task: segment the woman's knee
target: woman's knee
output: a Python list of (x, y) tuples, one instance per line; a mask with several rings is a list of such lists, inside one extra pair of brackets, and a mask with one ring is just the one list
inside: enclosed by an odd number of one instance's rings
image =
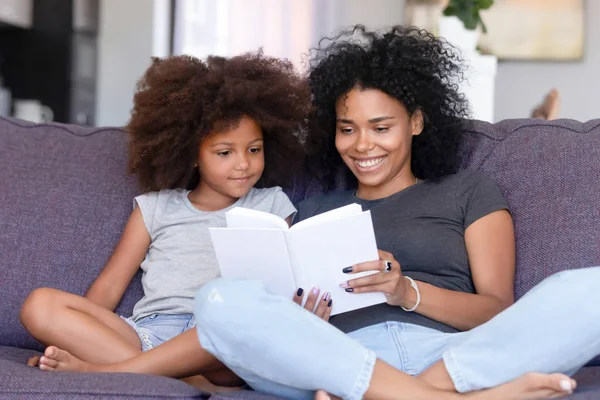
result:
[(53, 310), (57, 307), (57, 303), (64, 292), (51, 288), (38, 288), (31, 292), (22, 305), (20, 312), (20, 318), (21, 322), (26, 329), (30, 331), (35, 330), (47, 324), (48, 320), (52, 318)]

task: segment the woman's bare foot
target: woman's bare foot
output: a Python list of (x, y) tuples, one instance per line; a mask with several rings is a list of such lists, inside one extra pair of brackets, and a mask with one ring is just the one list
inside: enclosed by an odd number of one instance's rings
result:
[(542, 104), (538, 105), (532, 112), (531, 117), (534, 118), (538, 118), (546, 120), (553, 120), (557, 118), (559, 113), (560, 105), (560, 97), (559, 93), (556, 89), (552, 89), (551, 91), (547, 93)]
[(201, 375), (193, 376), (181, 379), (182, 381), (187, 383), (201, 390), (209, 393), (230, 392), (234, 391), (238, 391), (242, 389), (241, 387), (232, 387), (218, 386), (212, 383), (205, 377)]
[(529, 373), (514, 380), (499, 386), (489, 389), (465, 394), (464, 397), (471, 399), (494, 400), (525, 400), (544, 399), (560, 397), (568, 395), (572, 393), (576, 386), (576, 381), (567, 376), (562, 374), (551, 374)]
[(49, 346), (45, 351), (43, 356), (39, 359), (39, 368), (44, 371), (58, 371), (81, 372), (101, 372), (93, 367), (94, 365), (83, 361), (72, 355), (68, 352), (60, 349), (54, 346)]

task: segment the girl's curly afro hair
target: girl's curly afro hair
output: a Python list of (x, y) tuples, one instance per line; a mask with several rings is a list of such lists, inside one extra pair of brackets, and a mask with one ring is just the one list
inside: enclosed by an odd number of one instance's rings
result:
[[(418, 136), (414, 137), (412, 147), (412, 171), (419, 179), (434, 179), (457, 171), (459, 163), (459, 151), (463, 118), (469, 115), (468, 105), (463, 95), (458, 93), (458, 84), (463, 76), (463, 62), (452, 46), (442, 39), (438, 39), (426, 31), (411, 27), (396, 26), (382, 34), (367, 30), (363, 25), (357, 25), (353, 29), (343, 32), (338, 37), (322, 39), (313, 54), (310, 64), (309, 84), (312, 94), (313, 109), (311, 113), (307, 142), (309, 154), (309, 169), (322, 180), (326, 187), (332, 188), (343, 163), (335, 147), (336, 117), (335, 105), (337, 100), (355, 87), (380, 90), (400, 101), (407, 109), (410, 115), (420, 109), (424, 117), (424, 131)], [(343, 168), (350, 183), (357, 181), (347, 168)]]
[(126, 128), (131, 137), (129, 148), (129, 170), (137, 175), (141, 190), (147, 191), (178, 188), (194, 188), (200, 180), (196, 165), (201, 140), (216, 131), (235, 126), (244, 115), (253, 118), (262, 128), (264, 137), (265, 169), (258, 186), (286, 185), (303, 154), (300, 134), (306, 121), (310, 105), (310, 93), (306, 82), (295, 70), (290, 62), (266, 56), (260, 51), (230, 58), (210, 57), (205, 61), (188, 56), (175, 56), (162, 59), (154, 58), (151, 65), (138, 83), (131, 118)]

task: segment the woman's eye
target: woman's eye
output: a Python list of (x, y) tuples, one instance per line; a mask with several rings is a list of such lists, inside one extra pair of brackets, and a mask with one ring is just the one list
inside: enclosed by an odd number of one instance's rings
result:
[(218, 152), (217, 155), (223, 157), (225, 157), (231, 154), (231, 151), (221, 151), (223, 152)]
[(386, 132), (390, 129), (387, 127), (378, 127), (376, 128), (375, 128), (378, 133), (381, 133)]
[(346, 127), (342, 127), (341, 129), (340, 127), (340, 132), (344, 134), (349, 134), (353, 132), (353, 128)]

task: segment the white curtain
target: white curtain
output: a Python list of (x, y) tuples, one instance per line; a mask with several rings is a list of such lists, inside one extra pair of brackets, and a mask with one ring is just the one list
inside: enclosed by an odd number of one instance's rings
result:
[(254, 51), (261, 47), (266, 54), (291, 60), (298, 69), (305, 70), (306, 55), (311, 47), (315, 46), (321, 37), (331, 35), (340, 29), (358, 23), (362, 23), (373, 29), (402, 23), (404, 0), (210, 0), (176, 0), (174, 54), (189, 54), (201, 58), (211, 55), (231, 56), (249, 51)]

